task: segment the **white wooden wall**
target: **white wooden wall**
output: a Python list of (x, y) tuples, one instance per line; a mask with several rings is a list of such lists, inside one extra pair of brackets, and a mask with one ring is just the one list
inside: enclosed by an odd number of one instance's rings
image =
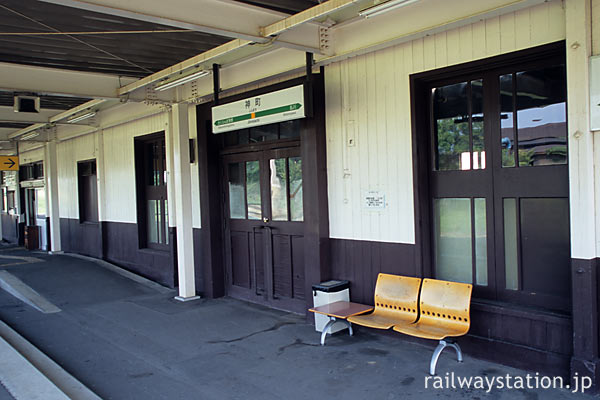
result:
[(20, 153), (19, 161), (20, 165), (22, 165), (40, 161), (44, 159), (44, 146), (38, 147), (30, 150), (24, 151)]
[(87, 160), (95, 159), (97, 156), (97, 151), (95, 147), (95, 134), (90, 134), (65, 141), (57, 144), (57, 163), (58, 177), (59, 199), (59, 214), (60, 218), (79, 219), (78, 195), (77, 162)]
[[(565, 21), (563, 5), (560, 0), (556, 0), (544, 4), (499, 17), (491, 18), (466, 26), (330, 65), (326, 69), (327, 149), (330, 237), (389, 242), (415, 243), (409, 80), (411, 74), (497, 55), (565, 39)], [(382, 211), (372, 212), (363, 207), (361, 199), (366, 190), (378, 190), (386, 195), (387, 207)], [(348, 139), (354, 139), (354, 146), (348, 146)]]
[(592, 8), (592, 45), (593, 55), (600, 55), (600, 0), (591, 0)]
[(166, 113), (153, 116), (111, 128), (103, 130), (104, 156), (104, 163), (105, 169), (104, 180), (106, 212), (105, 221), (137, 223), (135, 179), (134, 137), (162, 131), (168, 129), (168, 119)]

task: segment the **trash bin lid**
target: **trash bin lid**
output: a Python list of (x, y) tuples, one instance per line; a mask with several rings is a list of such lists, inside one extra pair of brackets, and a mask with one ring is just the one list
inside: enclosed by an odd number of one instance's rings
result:
[(330, 280), (325, 282), (311, 286), (314, 291), (320, 291), (328, 293), (341, 291), (350, 287), (349, 281), (345, 280)]

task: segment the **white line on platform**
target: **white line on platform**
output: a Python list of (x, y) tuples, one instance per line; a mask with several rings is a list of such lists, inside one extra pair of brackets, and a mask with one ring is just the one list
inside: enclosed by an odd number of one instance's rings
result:
[(0, 287), (20, 300), (44, 313), (54, 313), (59, 312), (62, 310), (50, 302), (18, 278), (6, 271), (0, 271)]

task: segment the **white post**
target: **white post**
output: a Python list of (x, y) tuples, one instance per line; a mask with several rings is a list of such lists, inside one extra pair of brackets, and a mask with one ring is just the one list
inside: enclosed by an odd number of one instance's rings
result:
[(60, 223), (59, 214), (59, 200), (58, 181), (57, 158), (57, 152), (56, 141), (51, 141), (46, 144), (45, 151), (45, 157), (46, 163), (45, 168), (47, 195), (47, 205), (50, 221), (51, 247), (51, 253), (61, 253)]
[(570, 204), (571, 230), (571, 257), (578, 259), (592, 259), (596, 257), (596, 236), (595, 213), (594, 144), (594, 138), (589, 125), (590, 106), (589, 99), (589, 57), (591, 53), (591, 33), (590, 4), (589, 0), (570, 0), (565, 3), (566, 12), (567, 94), (568, 113)]
[(179, 284), (179, 295), (176, 299), (182, 301), (187, 301), (199, 298), (195, 292), (195, 282), (194, 263), (192, 201), (191, 186), (191, 173), (189, 153), (189, 136), (188, 103), (172, 105), (172, 129), (170, 130), (173, 148), (172, 152), (174, 169), (174, 175), (172, 181), (174, 185), (177, 245), (178, 274)]
[(104, 134), (103, 130), (99, 130), (94, 134), (95, 148), (97, 180), (98, 202), (98, 220), (100, 224), (106, 220), (106, 209), (105, 178), (104, 151)]

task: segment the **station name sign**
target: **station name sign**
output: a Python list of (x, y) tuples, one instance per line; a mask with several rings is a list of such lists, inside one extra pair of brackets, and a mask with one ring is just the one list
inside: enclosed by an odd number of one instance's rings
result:
[(214, 134), (220, 133), (252, 127), (298, 119), (305, 117), (304, 93), (304, 85), (300, 85), (265, 94), (218, 106), (212, 108), (212, 130)]

